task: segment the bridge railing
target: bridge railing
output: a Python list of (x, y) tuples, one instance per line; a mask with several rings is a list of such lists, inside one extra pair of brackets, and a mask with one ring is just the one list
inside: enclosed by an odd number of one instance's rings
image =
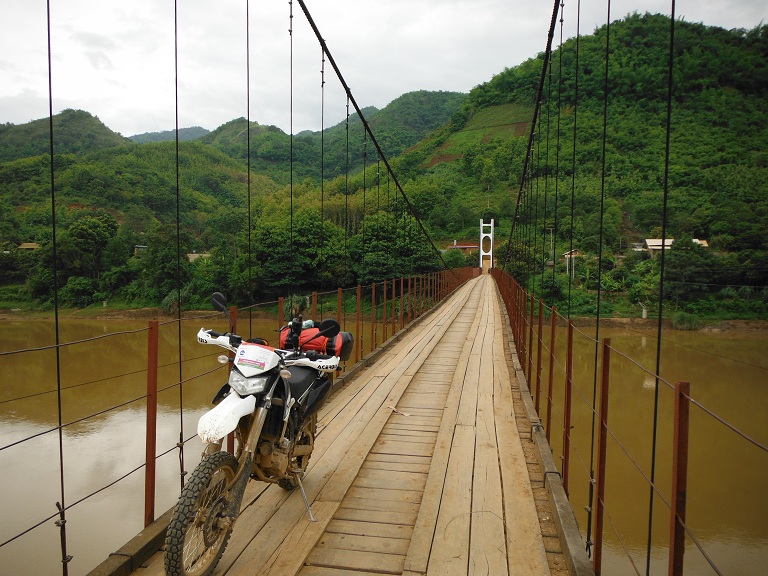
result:
[[(611, 345), (611, 338), (595, 338), (526, 290), (504, 271), (492, 270), (506, 308), (520, 368), (555, 462), (562, 486), (570, 500), (595, 573), (624, 574), (666, 573), (681, 576), (687, 559), (687, 573), (723, 574), (714, 552), (705, 543), (707, 529), (687, 518), (689, 457), (698, 470), (722, 470), (721, 462), (727, 454), (737, 452), (746, 460), (768, 458), (768, 448), (690, 395), (695, 382), (671, 382), (641, 364), (642, 350), (635, 350), (631, 356)], [(722, 493), (703, 505), (725, 512), (729, 505), (728, 493)], [(613, 556), (610, 568), (604, 568), (605, 551), (609, 547)], [(716, 446), (705, 445), (703, 438), (716, 438)]]
[[(104, 321), (104, 335), (36, 348), (0, 351), (0, 374), (10, 375), (4, 364), (29, 367), (13, 376), (31, 381), (29, 393), (14, 397), (0, 396), (0, 419), (7, 421), (0, 451), (1, 470), (25, 470), (27, 481), (4, 487), (5, 497), (30, 503), (6, 516), (0, 534), (0, 557), (6, 567), (21, 566), (34, 573), (53, 573), (56, 564), (65, 576), (71, 568), (80, 573), (93, 568), (80, 559), (89, 555), (103, 559), (156, 520), (156, 510), (167, 510), (174, 505), (185, 475), (199, 461), (199, 450), (184, 449), (196, 436), (196, 422), (225, 378), (226, 367), (210, 360), (216, 353), (197, 344), (194, 336), (201, 325), (214, 328), (227, 323), (219, 313), (207, 313), (165, 322), (149, 321), (147, 328), (109, 333), (109, 321)], [(459, 285), (478, 274), (478, 270), (468, 268), (397, 278), (374, 284), (305, 295), (310, 307), (303, 315), (319, 320), (334, 316), (355, 339), (355, 355), (342, 365), (341, 381), (346, 371), (441, 302)], [(250, 337), (274, 334), (286, 321), (286, 300), (280, 300), (232, 310), (239, 334)], [(111, 364), (110, 375), (92, 379), (87, 366), (95, 362)], [(131, 562), (131, 558), (115, 553), (107, 562)], [(34, 423), (24, 422), (20, 415), (29, 412), (37, 416)], [(97, 534), (102, 548), (93, 541)]]

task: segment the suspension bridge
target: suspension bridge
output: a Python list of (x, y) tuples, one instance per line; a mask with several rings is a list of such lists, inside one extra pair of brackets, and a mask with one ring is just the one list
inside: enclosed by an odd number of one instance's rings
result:
[[(729, 439), (726, 450), (738, 453), (742, 463), (759, 461), (755, 487), (765, 475), (768, 448), (760, 435), (736, 425), (740, 416), (719, 414), (684, 376), (672, 380), (663, 373), (661, 351), (664, 282), (658, 289), (657, 351), (650, 364), (612, 343), (602, 327), (601, 289), (597, 290), (597, 317), (590, 335), (546, 299), (540, 261), (558, 260), (554, 250), (546, 251), (546, 232), (568, 226), (558, 221), (558, 188), (539, 208), (539, 184), (552, 167), (533, 169), (543, 150), (549, 150), (542, 136), (560, 122), (549, 117), (553, 98), (541, 96), (553, 72), (553, 43), (560, 22), (562, 43), (563, 3), (555, 1), (507, 248), (482, 269), (450, 269), (399, 180), (303, 0), (297, 1), (395, 191), (390, 209), (393, 229), (404, 229), (433, 252), (433, 261), (370, 284), (324, 289), (310, 296), (313, 317), (334, 316), (356, 336), (355, 356), (337, 379), (332, 396), (319, 416), (319, 434), (305, 483), (316, 522), (309, 522), (300, 494), (251, 482), (233, 536), (215, 574), (738, 574), (727, 554), (707, 541), (707, 531), (688, 521), (687, 509), (699, 494), (688, 476), (689, 456), (701, 459), (693, 428), (712, 427)], [(33, 497), (31, 514), (15, 514), (0, 538), (0, 554), (29, 557), (14, 566), (39, 566), (30, 549), (56, 556), (65, 576), (86, 543), (73, 535), (91, 522), (96, 532), (114, 530), (118, 522), (137, 527), (125, 545), (98, 552), (105, 560), (77, 568), (92, 575), (163, 574), (162, 547), (169, 509), (196, 457), (193, 429), (201, 405), (192, 407), (189, 396), (205, 395), (220, 376), (183, 349), (184, 333), (213, 320), (180, 312), (164, 326), (117, 332), (86, 339), (62, 339), (57, 308), (55, 344), (0, 352), (0, 363), (21, 357), (33, 365), (44, 355), (57, 369), (56, 389), (3, 400), (3, 406), (55, 395), (56, 424), (22, 437), (17, 434), (0, 448), (5, 465), (26, 470), (20, 452), (40, 438), (54, 438), (58, 446), (46, 469), (58, 469), (58, 487), (49, 483)], [(79, 427), (97, 426), (108, 413), (139, 405), (145, 419), (144, 454), (125, 472), (84, 487), (68, 485), (66, 470), (78, 464), (71, 447)], [(89, 382), (68, 386), (65, 380), (82, 373), (82, 357), (107, 340), (134, 351), (132, 364), (108, 379), (123, 386), (119, 395), (92, 412), (68, 409), (68, 397)], [(143, 484), (135, 487), (129, 511), (105, 512), (99, 521), (78, 519), (80, 509), (105, 506), (102, 497), (119, 484)], [(251, 304), (239, 312), (250, 336), (256, 318), (278, 329), (286, 319), (284, 301)], [(745, 574), (764, 559), (768, 536), (758, 521), (744, 523), (754, 528), (758, 551), (749, 558)], [(672, 96), (672, 57), (666, 64), (669, 80), (666, 112), (666, 172), (668, 172)], [(651, 393), (639, 409), (623, 383), (639, 379)], [(599, 214), (598, 245), (602, 251), (605, 219), (605, 179), (596, 211)], [(641, 417), (650, 421), (650, 432), (638, 439), (626, 424)], [(56, 207), (53, 122), (51, 121), (51, 205)], [(668, 173), (663, 180), (662, 247), (666, 239)], [(629, 511), (612, 507), (626, 488), (632, 502)], [(675, 52), (675, 15), (673, 2), (668, 41), (670, 54)], [(291, 244), (293, 244), (293, 160), (291, 160)], [(766, 517), (764, 499), (757, 502), (752, 515)], [(728, 495), (706, 506), (725, 506)], [(560, 172), (558, 139), (554, 171)], [(619, 365), (632, 374), (612, 375)], [(161, 475), (175, 475), (170, 488)], [(606, 47), (606, 83), (611, 52)]]

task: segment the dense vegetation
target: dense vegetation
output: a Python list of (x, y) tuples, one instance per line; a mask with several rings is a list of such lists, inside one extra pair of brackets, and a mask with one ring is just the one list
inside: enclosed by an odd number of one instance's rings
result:
[[(664, 182), (670, 20), (663, 16), (633, 14), (611, 25), (607, 100), (604, 95), (606, 26), (580, 39), (577, 80), (575, 38), (554, 49), (540, 116), (539, 137), (531, 159), (531, 179), (524, 187), (510, 271), (564, 310), (595, 314), (598, 288), (603, 291), (602, 313), (639, 313), (642, 304), (653, 309), (658, 298), (660, 259), (631, 250), (647, 238), (661, 238)], [(697, 315), (765, 317), (768, 312), (768, 115), (768, 27), (761, 25), (752, 30), (726, 30), (678, 21), (676, 25), (666, 236), (678, 241), (666, 255), (665, 296), (672, 309)], [(460, 235), (455, 222), (440, 221), (453, 212), (454, 199), (480, 213), (485, 189), (489, 204), (507, 232), (510, 210), (507, 199), (518, 195), (530, 124), (519, 123), (532, 117), (544, 57), (540, 55), (473, 89), (449, 128), (437, 133), (421, 147), (421, 180), (438, 177), (452, 183), (426, 203), (448, 207), (434, 212), (429, 222)], [(573, 281), (569, 283), (563, 254), (573, 248), (579, 250)], [(708, 249), (690, 242), (694, 238), (708, 241)], [(597, 255), (603, 253), (603, 268), (599, 270)], [(474, 194), (461, 194), (474, 185)], [(601, 191), (606, 191), (601, 214)]]
[[(178, 195), (174, 142), (136, 143), (115, 134), (86, 112), (67, 111), (54, 118), (57, 251), (61, 301), (77, 307), (107, 299), (133, 305), (174, 305), (179, 282), (184, 306), (200, 305), (212, 290), (224, 287), (235, 301), (244, 302), (290, 291), (367, 282), (442, 267), (378, 158), (356, 115), (324, 132), (288, 136), (277, 128), (237, 119), (180, 146)], [(580, 38), (577, 75), (575, 39), (554, 50), (528, 183), (520, 183), (543, 54), (504, 71), (466, 95), (444, 92), (418, 92), (404, 95), (382, 110), (362, 110), (422, 223), (437, 244), (477, 241), (479, 219), (496, 219), (496, 256), (509, 261), (509, 270), (550, 301), (577, 314), (595, 314), (598, 288), (603, 295), (601, 314), (638, 314), (641, 306), (654, 309), (660, 280), (659, 259), (631, 249), (632, 245), (661, 235), (665, 158), (669, 18), (634, 14), (611, 24), (607, 100), (604, 96), (606, 26)], [(768, 312), (768, 109), (768, 28), (726, 31), (678, 21), (674, 69), (667, 236), (678, 240), (666, 254), (665, 295), (671, 310), (695, 316), (764, 317)], [(0, 304), (33, 299), (38, 305), (51, 301), (53, 260), (48, 120), (0, 128)], [(561, 255), (572, 248), (580, 250), (572, 278)], [(458, 251), (448, 251), (443, 258), (448, 265), (466, 264)], [(16, 250), (23, 241), (39, 243), (37, 251)], [(250, 131), (250, 198), (246, 165)], [(211, 255), (191, 261), (185, 255), (197, 252)], [(692, 237), (709, 241), (708, 249), (691, 242)], [(142, 135), (143, 140), (163, 140), (167, 135)]]

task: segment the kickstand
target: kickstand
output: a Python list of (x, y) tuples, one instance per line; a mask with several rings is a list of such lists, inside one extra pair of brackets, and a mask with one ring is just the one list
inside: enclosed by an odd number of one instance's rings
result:
[(317, 521), (313, 514), (305, 491), (299, 474), (298, 473), (293, 475), (298, 485), (305, 504), (306, 508), (308, 512), (310, 522), (315, 522)]

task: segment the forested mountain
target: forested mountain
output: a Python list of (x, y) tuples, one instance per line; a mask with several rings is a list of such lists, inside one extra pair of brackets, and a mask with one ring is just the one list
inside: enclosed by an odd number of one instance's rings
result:
[[(132, 142), (139, 143), (170, 141), (175, 141), (176, 137), (176, 130), (168, 130), (159, 132), (151, 132), (134, 135), (129, 137)], [(193, 127), (178, 129), (178, 137), (180, 141), (189, 141), (198, 139), (208, 134), (211, 131), (198, 126)]]
[[(461, 93), (417, 91), (400, 96), (381, 110), (371, 107), (361, 109), (363, 114), (387, 158), (394, 158), (446, 123), (461, 106), (467, 95)], [(309, 178), (318, 182), (322, 174), (328, 180), (348, 171), (357, 173), (365, 164), (376, 163), (377, 155), (374, 145), (365, 139), (363, 125), (356, 113), (351, 113), (348, 124), (344, 121), (321, 132), (305, 131), (293, 137), (294, 177)], [(287, 183), (290, 177), (291, 140), (289, 136), (275, 126), (264, 126), (251, 121), (250, 142), (252, 170), (269, 174), (276, 182)], [(246, 119), (240, 118), (227, 123), (202, 138), (201, 142), (209, 144), (236, 158), (247, 159), (248, 128)]]
[[(130, 141), (106, 127), (99, 119), (85, 112), (69, 109), (53, 117), (53, 131), (55, 135), (54, 154), (82, 153), (129, 143)], [(20, 125), (0, 124), (0, 163), (49, 153), (50, 141), (50, 120), (46, 118)]]
[[(210, 258), (181, 263), (183, 305), (205, 302), (211, 290), (224, 288), (235, 302), (335, 283), (368, 282), (442, 266), (404, 211), (390, 178), (377, 165), (376, 152), (355, 115), (324, 132), (306, 132), (293, 136), (293, 179), (290, 172), (291, 138), (276, 127), (250, 123), (251, 195), (247, 187), (248, 125), (238, 118), (195, 140), (180, 143), (178, 196), (173, 142), (135, 143), (116, 134), (85, 112), (66, 111), (54, 119), (56, 182), (62, 301), (77, 306), (109, 298), (139, 305), (155, 305), (174, 294), (176, 250), (211, 254)], [(539, 198), (538, 212), (522, 211), (516, 225), (528, 227), (534, 246), (554, 245), (555, 275), (547, 264), (552, 254), (540, 254), (528, 263), (513, 257), (510, 270), (558, 305), (571, 292), (576, 313), (594, 313), (595, 289), (606, 290), (603, 313), (637, 313), (637, 302), (647, 306), (659, 284), (658, 261), (627, 249), (632, 243), (659, 236), (665, 167), (668, 17), (634, 14), (611, 24), (607, 101), (604, 95), (606, 26), (580, 38), (577, 75), (574, 38), (554, 50), (537, 133), (550, 135), (548, 155), (542, 142), (533, 157), (530, 189), (560, 191), (560, 202)], [(705, 315), (717, 309), (727, 316), (764, 315), (768, 310), (768, 70), (768, 28), (729, 31), (679, 21), (676, 28), (669, 176), (668, 236), (679, 239), (668, 258), (667, 295), (678, 309)], [(447, 92), (416, 92), (402, 96), (382, 110), (362, 110), (418, 215), (438, 244), (476, 239), (479, 218), (496, 218), (497, 255), (504, 255), (518, 196), (543, 54), (504, 71), (465, 95)], [(0, 126), (0, 242), (7, 253), (0, 255), (0, 303), (34, 297), (39, 303), (50, 299), (50, 194), (47, 119), (23, 126)], [(572, 246), (581, 252), (572, 292), (560, 256)], [(11, 250), (22, 242), (38, 242), (42, 247), (34, 253)], [(453, 250), (444, 255), (450, 266), (465, 263)], [(604, 254), (601, 284), (597, 286), (597, 252)], [(692, 247), (689, 238), (707, 239), (711, 248)], [(253, 279), (245, 272), (247, 262), (259, 262)], [(180, 206), (180, 237), (175, 236), (177, 198)], [(292, 238), (302, 241), (287, 255)], [(246, 232), (250, 204), (251, 240)], [(601, 190), (606, 191), (601, 219)]]

